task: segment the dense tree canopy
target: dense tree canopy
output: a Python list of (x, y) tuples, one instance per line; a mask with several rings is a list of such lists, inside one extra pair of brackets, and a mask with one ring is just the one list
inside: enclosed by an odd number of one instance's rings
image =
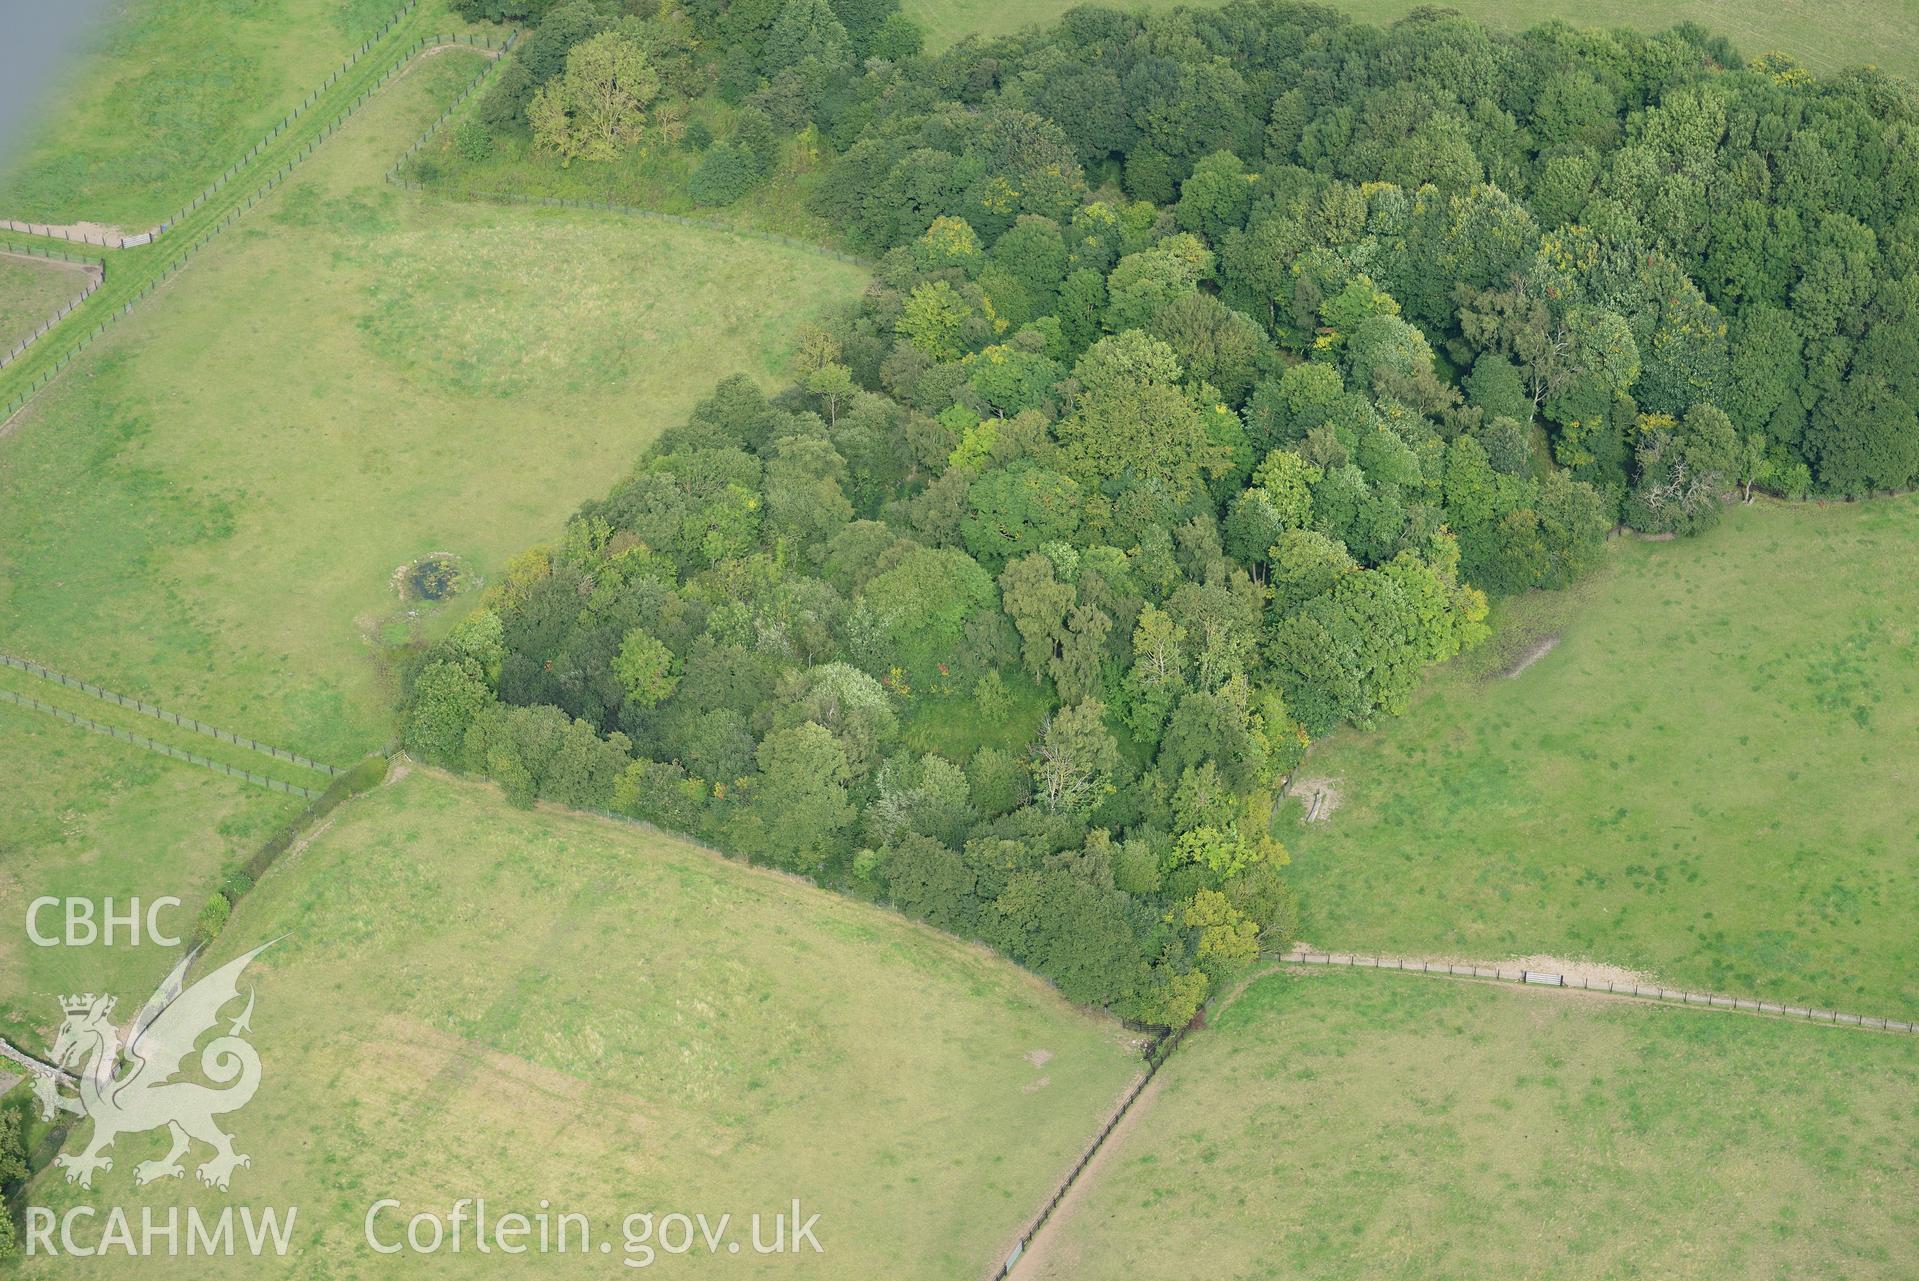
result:
[[(1404, 710), (1422, 670), (1482, 640), (1489, 594), (1566, 585), (1592, 565), (1614, 523), (1680, 534), (1706, 527), (1730, 494), (1867, 493), (1919, 477), (1919, 112), (1905, 89), (1868, 71), (1822, 80), (1773, 55), (1746, 66), (1725, 42), (1688, 27), (1652, 37), (1550, 26), (1506, 36), (1432, 9), (1383, 30), (1276, 0), (1138, 16), (1080, 7), (1044, 30), (921, 56), (909, 25), (885, 0), (701, 0), (684, 10), (733, 122), (693, 178), (718, 204), (777, 163), (779, 133), (806, 130), (825, 150), (809, 202), (844, 240), (877, 256), (872, 285), (856, 308), (796, 337), (795, 385), (773, 397), (731, 377), (551, 544), (521, 557), (473, 618), (414, 667), (406, 742), (423, 756), (495, 775), (513, 796), (609, 806), (681, 829), (989, 942), (1087, 1001), (1167, 1026), (1294, 924), (1271, 809), (1312, 737)], [(613, 20), (578, 0), (549, 14), (519, 60), (532, 102), (561, 91)], [(647, 24), (626, 30), (671, 75), (678, 42)]]

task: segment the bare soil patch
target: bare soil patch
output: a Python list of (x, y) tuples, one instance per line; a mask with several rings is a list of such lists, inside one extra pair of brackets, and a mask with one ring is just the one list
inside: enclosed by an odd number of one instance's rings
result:
[(1641, 971), (1592, 961), (1561, 958), (1546, 954), (1536, 954), (1514, 958), (1504, 963), (1535, 972), (1560, 974), (1570, 981), (1583, 981), (1598, 984), (1607, 983), (1651, 987), (1657, 985), (1657, 980)]
[(1342, 802), (1342, 795), (1337, 781), (1329, 777), (1297, 778), (1287, 789), (1286, 795), (1299, 798), (1306, 808), (1302, 821), (1308, 823), (1322, 822), (1329, 818)]
[(1551, 652), (1561, 641), (1558, 633), (1546, 637), (1526, 649), (1513, 664), (1501, 673), (1503, 678), (1510, 679), (1517, 677), (1528, 668)]
[[(1561, 975), (1571, 983), (1613, 984), (1652, 987), (1661, 985), (1657, 978), (1642, 971), (1590, 960), (1565, 958), (1548, 954), (1531, 954), (1494, 960), (1483, 957), (1451, 956), (1382, 956), (1382, 959), (1489, 969), (1524, 970), (1536, 973)], [(1346, 955), (1337, 949), (1330, 950), (1296, 942), (1293, 949), (1294, 954), (1313, 953), (1325, 955)]]
[(127, 234), (123, 229), (116, 225), (85, 221), (62, 224), (29, 223), (22, 220), (10, 220), (22, 227), (32, 229), (32, 234), (57, 236), (66, 235), (83, 238), (105, 239), (115, 248)]

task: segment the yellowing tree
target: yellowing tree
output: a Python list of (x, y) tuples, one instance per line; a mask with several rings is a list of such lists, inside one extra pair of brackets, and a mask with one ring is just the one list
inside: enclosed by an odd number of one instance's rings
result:
[(637, 140), (646, 119), (646, 108), (659, 94), (660, 80), (642, 48), (631, 39), (616, 32), (604, 32), (577, 45), (568, 53), (565, 71), (538, 90), (527, 110), (536, 146), (557, 156), (568, 166), (573, 159), (610, 160)]

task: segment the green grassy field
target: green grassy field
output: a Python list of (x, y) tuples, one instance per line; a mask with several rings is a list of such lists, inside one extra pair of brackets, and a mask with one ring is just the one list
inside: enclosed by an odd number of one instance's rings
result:
[[(226, 1122), (254, 1163), (236, 1174), (233, 1197), (250, 1204), (299, 1206), (292, 1276), (496, 1275), (478, 1254), (390, 1260), (374, 1257), (360, 1235), (368, 1204), (390, 1195), (414, 1211), (484, 1195), (497, 1213), (540, 1203), (585, 1213), (602, 1233), (635, 1211), (733, 1213), (737, 1220), (800, 1200), (819, 1220), (824, 1256), (662, 1259), (671, 1275), (948, 1278), (983, 1274), (1141, 1065), (1123, 1027), (1069, 1007), (1039, 981), (981, 950), (862, 904), (623, 825), (569, 813), (512, 811), (488, 787), (418, 771), (341, 809), (326, 832), (263, 879), (218, 945), (216, 960), (285, 934), (258, 962), (253, 1038), (265, 1069), (259, 1095)], [(131, 1167), (165, 1147), (159, 1135), (124, 1139), (90, 1194), (44, 1172), (27, 1195), (37, 1205), (227, 1203), (187, 1178), (132, 1192)], [(143, 1275), (253, 1276), (255, 1260), (143, 1260)], [(536, 1272), (622, 1270), (602, 1258), (524, 1258)], [(64, 1276), (60, 1259), (23, 1273)]]
[(86, 287), (86, 278), (79, 266), (58, 262), (0, 255), (0, 357), (12, 351), (14, 344), (28, 335), (69, 300), (79, 295)]
[(0, 441), (0, 649), (323, 760), (346, 764), (390, 737), (392, 693), (381, 656), (451, 607), (410, 606), (393, 590), (394, 571), (425, 552), (453, 552), (487, 580), (510, 555), (556, 528), (581, 499), (604, 492), (658, 429), (679, 419), (723, 374), (742, 370), (775, 382), (799, 319), (854, 295), (865, 279), (858, 269), (812, 254), (705, 231), (603, 215), (458, 204), (400, 191), (379, 181), (387, 164), (476, 68), (473, 54), (452, 53), (417, 63), (299, 169), (281, 192), (236, 224), (64, 374)]
[(1313, 971), (1264, 978), (1179, 1051), (1126, 1131), (1014, 1281), (1197, 1277), (1445, 1281), (1498, 1277), (1561, 1281), (1630, 1277), (1900, 1279), (1918, 1274), (1919, 1044), (1910, 1038), (1718, 1013), (1394, 974)]
[[(1296, 802), (1278, 816), (1304, 902), (1306, 936), (1317, 946), (1392, 954), (1473, 957), (1555, 952), (1649, 971), (1674, 984), (1908, 1018), (1919, 1011), (1919, 878), (1910, 763), (1919, 723), (1919, 588), (1909, 570), (1919, 531), (1919, 502), (1907, 497), (1854, 505), (1734, 507), (1720, 528), (1693, 541), (1615, 543), (1607, 568), (1572, 596), (1523, 599), (1497, 619), (1498, 647), (1438, 673), (1409, 715), (1367, 734), (1343, 733), (1317, 746), (1300, 773), (1335, 779), (1342, 801), (1328, 819), (1304, 826)], [(1558, 645), (1510, 680), (1502, 675), (1525, 651), (1554, 635)]]
[(400, 7), (402, 0), (253, 0), (238, 4), (208, 4), (193, 0), (138, 0), (112, 21), (90, 55), (80, 58), (58, 83), (28, 148), (0, 179), (0, 216), (35, 222), (94, 221), (139, 231), (172, 214), (294, 107)]
[[(1829, 72), (1851, 65), (1877, 65), (1909, 79), (1919, 79), (1919, 0), (1843, 0), (1835, 5), (1796, 0), (1757, 5), (1730, 0), (1664, 0), (1656, 5), (1637, 0), (1527, 0), (1507, 4), (1496, 0), (1453, 0), (1446, 6), (1496, 29), (1520, 30), (1558, 18), (1580, 27), (1624, 27), (1656, 32), (1686, 21), (1728, 36), (1748, 58), (1769, 50), (1789, 51), (1814, 70)], [(930, 48), (943, 48), (970, 34), (998, 35), (1054, 20), (1079, 0), (905, 0), (904, 8), (924, 26)], [(1328, 0), (1330, 6), (1368, 23), (1390, 24), (1420, 5), (1413, 0)], [(1175, 0), (1150, 0), (1145, 5), (1118, 3), (1117, 8), (1171, 9)]]
[[(176, 959), (164, 949), (148, 946), (39, 947), (30, 943), (25, 930), (26, 906), (41, 895), (115, 900), (124, 912), (127, 898), (179, 897), (184, 906), (163, 914), (159, 923), (182, 936), (226, 869), (244, 861), (278, 824), (306, 802), (173, 761), (10, 705), (0, 707), (0, 871), (0, 899), (6, 918), (0, 931), (0, 1034), (42, 1048), (60, 1020), (57, 997), (86, 990), (150, 991)], [(41, 918), (42, 931), (57, 928), (57, 911)]]

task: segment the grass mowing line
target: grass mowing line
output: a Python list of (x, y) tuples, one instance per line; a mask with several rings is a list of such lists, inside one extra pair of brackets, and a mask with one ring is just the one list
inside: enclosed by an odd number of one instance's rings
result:
[(228, 765), (119, 728), (104, 724), (43, 701), (0, 688), (0, 700), (50, 715), (64, 722), (164, 755), (277, 791), (312, 799), (319, 797), (322, 792)]
[[(288, 131), (254, 149), (253, 157), (264, 164), (275, 163), (271, 177), (244, 198), (228, 190), (224, 199), (211, 199), (182, 219), (163, 242), (120, 251), (126, 266), (73, 316), (100, 316), (98, 323), (62, 355), (52, 357), (50, 348), (37, 343), (28, 355), (0, 374), (0, 423), (2, 427), (101, 333), (184, 266), (205, 245), (277, 187), (304, 160), (425, 47), (466, 42), (467, 36), (423, 33), (406, 46), (404, 52), (381, 73), (379, 61), (363, 59), (322, 94), (322, 100), (343, 106), (331, 120), (320, 124), (320, 112), (302, 118), (305, 127)], [(424, 21), (417, 7), (389, 29), (388, 41), (397, 41)], [(187, 242), (183, 248), (172, 247), (179, 239)]]
[(144, 702), (79, 680), (30, 661), (0, 654), (0, 664), (26, 673), (39, 679), (77, 690), (90, 696), (243, 748), (332, 776), (339, 776), (347, 771), (290, 751), (215, 727)]
[(1520, 986), (1539, 987), (1645, 1001), (1803, 1019), (1825, 1025), (1848, 1026), (1919, 1035), (1919, 1023), (1707, 993), (1608, 982), (1599, 985), (1587, 977), (1570, 978), (1557, 973), (1409, 959), (1296, 951), (1280, 958), (1282, 964), (1350, 967), (1493, 981)]

